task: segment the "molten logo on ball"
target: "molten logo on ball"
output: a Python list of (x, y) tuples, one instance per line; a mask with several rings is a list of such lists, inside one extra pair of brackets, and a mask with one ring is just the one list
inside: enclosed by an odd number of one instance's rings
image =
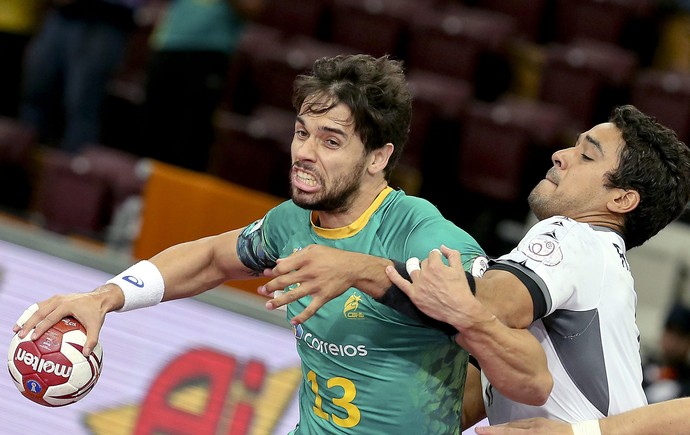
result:
[(85, 328), (74, 319), (69, 317), (63, 319), (34, 341), (30, 340), (31, 332), (22, 340), (16, 334), (10, 345), (8, 356), (8, 368), (15, 385), (24, 396), (39, 404), (52, 407), (63, 406), (80, 400), (92, 389), (99, 377), (102, 366), (102, 349), (99, 343), (87, 358), (81, 353), (86, 340)]
[(33, 371), (40, 374), (44, 372), (47, 374), (54, 373), (57, 377), (69, 378), (72, 371), (72, 366), (62, 365), (49, 360), (47, 361), (39, 356), (31, 353), (25, 350), (21, 347), (16, 350), (15, 363), (17, 365), (22, 363), (33, 369)]

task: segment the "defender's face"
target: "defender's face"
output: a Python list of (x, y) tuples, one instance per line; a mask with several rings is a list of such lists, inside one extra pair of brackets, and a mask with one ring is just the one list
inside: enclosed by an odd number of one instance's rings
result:
[(613, 171), (618, 165), (620, 147), (624, 144), (621, 132), (613, 123), (602, 123), (579, 136), (574, 147), (557, 151), (552, 155), (553, 166), (547, 173), (545, 179), (538, 183), (530, 194), (528, 199), (531, 209), (539, 219), (544, 219), (557, 215), (562, 215), (575, 219), (591, 217), (609, 213), (606, 205), (612, 196), (611, 190), (605, 187), (607, 173)]
[(365, 173), (366, 161), (365, 147), (359, 136), (355, 131), (351, 112), (348, 106), (341, 103), (322, 114), (307, 112), (302, 107), (295, 123), (295, 132), (291, 147), (292, 160), (291, 179), (291, 195), (294, 202), (301, 207), (319, 211), (344, 211), (350, 206), (358, 194)]

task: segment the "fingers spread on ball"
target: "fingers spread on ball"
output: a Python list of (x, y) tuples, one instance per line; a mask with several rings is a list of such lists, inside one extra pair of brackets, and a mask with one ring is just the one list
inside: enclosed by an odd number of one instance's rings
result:
[(17, 320), (13, 328), (13, 332), (17, 333), (21, 330), (27, 321), (38, 309), (38, 304), (33, 304), (27, 308)]
[(83, 398), (94, 386), (100, 375), (102, 364), (102, 348), (97, 344), (88, 359), (81, 352), (87, 340), (84, 326), (73, 317), (65, 317), (53, 325), (35, 341), (28, 337), (20, 338), (18, 334), (12, 339), (8, 354), (8, 366), (11, 378), (22, 395), (31, 400), (44, 406), (54, 407), (67, 405)]

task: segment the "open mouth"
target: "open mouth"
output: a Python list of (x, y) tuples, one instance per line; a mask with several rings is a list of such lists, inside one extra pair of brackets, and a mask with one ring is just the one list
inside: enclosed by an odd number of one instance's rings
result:
[(294, 187), (304, 192), (311, 193), (317, 191), (320, 187), (320, 183), (317, 177), (311, 172), (295, 167), (293, 167), (292, 176), (292, 183)]

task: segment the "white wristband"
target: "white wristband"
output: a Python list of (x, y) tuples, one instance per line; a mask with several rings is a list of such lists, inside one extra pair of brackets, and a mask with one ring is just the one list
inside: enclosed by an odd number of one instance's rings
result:
[(123, 307), (116, 311), (123, 312), (156, 305), (161, 302), (164, 292), (164, 280), (159, 270), (154, 264), (147, 260), (143, 260), (135, 264), (116, 276), (107, 281), (107, 283), (117, 284), (123, 292), (125, 301)]
[(598, 420), (590, 420), (586, 421), (583, 421), (572, 424), (571, 427), (574, 435), (601, 435), (600, 427)]

